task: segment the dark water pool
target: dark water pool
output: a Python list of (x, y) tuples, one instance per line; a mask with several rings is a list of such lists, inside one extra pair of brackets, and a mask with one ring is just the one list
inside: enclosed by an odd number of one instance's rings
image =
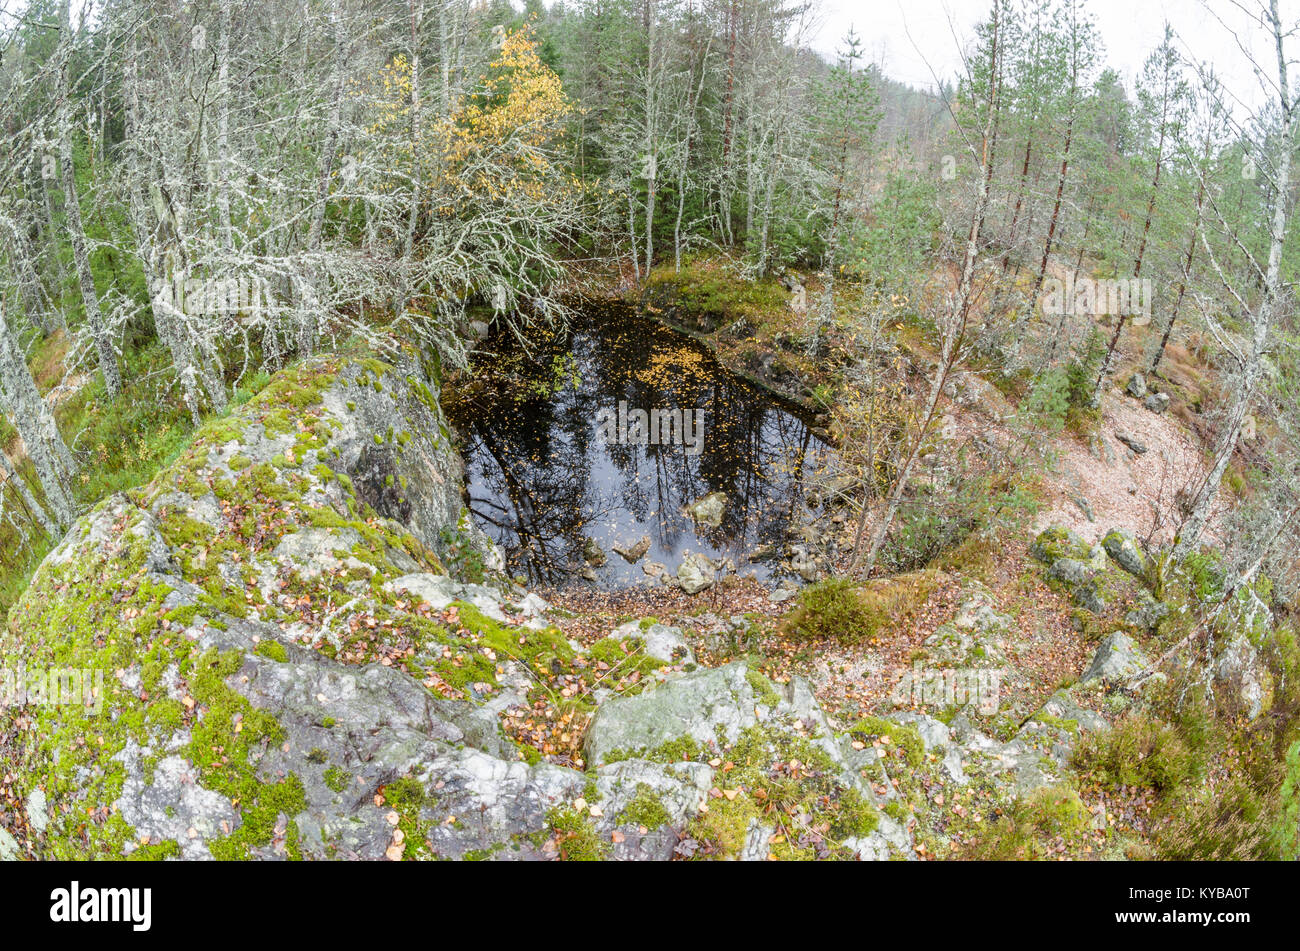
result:
[[(531, 583), (559, 587), (594, 576), (604, 588), (651, 582), (644, 566), (658, 563), (674, 574), (685, 556), (699, 552), (719, 563), (729, 559), (739, 573), (767, 578), (782, 572), (776, 560), (750, 561), (766, 544), (782, 550), (790, 528), (805, 513), (804, 493), (830, 449), (814, 434), (810, 414), (726, 371), (702, 344), (637, 314), (627, 305), (601, 302), (584, 305), (565, 331), (538, 333), (527, 352), (506, 333), (493, 333), (475, 364), (473, 380), (450, 401), (450, 416), (462, 438), (471, 511), (483, 528), (505, 549), (511, 573), (525, 575)], [(716, 527), (695, 520), (683, 508), (715, 491), (726, 494), (726, 506)], [(612, 549), (632, 547), (645, 536), (650, 543), (645, 555), (632, 564)], [(651, 435), (638, 425), (639, 410), (659, 424)]]

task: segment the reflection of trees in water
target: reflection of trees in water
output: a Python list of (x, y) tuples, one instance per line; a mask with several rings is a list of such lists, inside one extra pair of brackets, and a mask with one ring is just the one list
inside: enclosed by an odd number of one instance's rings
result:
[(586, 476), (590, 446), (583, 430), (572, 426), (573, 407), (537, 394), (532, 388), (549, 383), (552, 356), (565, 350), (561, 339), (525, 359), (513, 359), (505, 365), (490, 365), (483, 370), (485, 396), (469, 410), (473, 415), (461, 423), (470, 438), (464, 452), (469, 472), (470, 508), (474, 515), (493, 528), (492, 534), (506, 549), (512, 566), (525, 570), (531, 579), (555, 583), (563, 579), (554, 576), (569, 560), (574, 511), (592, 511), (591, 486)]
[(752, 462), (737, 474), (737, 488), (724, 519), (723, 529), (742, 547), (748, 547), (751, 537), (757, 542), (780, 542), (802, 499), (803, 472), (813, 438), (810, 427), (792, 415), (777, 411), (764, 411), (747, 431), (748, 441), (742, 452)]
[(522, 454), (505, 433), (495, 432), (490, 420), (481, 425), (475, 427), (475, 437), (466, 448), (466, 455), (475, 458), (470, 488), (472, 513), (495, 528), (494, 537), (505, 546), (512, 566), (525, 570), (530, 580), (560, 583), (577, 557), (582, 521), (605, 516), (616, 507), (596, 497), (583, 460), (589, 447), (556, 439), (558, 464), (538, 465), (530, 454)]
[[(807, 421), (776, 405), (766, 395), (726, 372), (701, 345), (621, 309), (593, 307), (573, 323), (570, 338), (549, 340), (527, 359), (507, 361), (518, 375), (508, 380), (493, 378), (496, 365), (485, 368), (488, 396), (461, 428), (472, 436), (464, 451), (470, 470), (471, 508), (506, 548), (513, 564), (533, 578), (559, 584), (578, 563), (584, 537), (624, 512), (665, 552), (672, 553), (696, 539), (696, 526), (681, 511), (684, 505), (712, 491), (726, 492), (729, 502), (722, 526), (699, 539), (716, 553), (741, 551), (752, 539), (779, 542), (800, 501), (803, 471), (815, 442)], [(703, 411), (703, 452), (692, 456), (683, 445), (604, 444), (596, 429), (599, 410), (616, 410), (621, 401), (630, 409)], [(554, 380), (553, 359), (571, 351), (581, 381), (540, 396)]]

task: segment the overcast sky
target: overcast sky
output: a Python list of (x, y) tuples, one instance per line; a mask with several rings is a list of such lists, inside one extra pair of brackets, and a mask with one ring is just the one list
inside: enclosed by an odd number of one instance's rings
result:
[[(821, 15), (813, 46), (830, 57), (851, 24), (858, 30), (871, 57), (883, 65), (885, 74), (918, 87), (934, 88), (932, 69), (942, 77), (952, 77), (960, 69), (959, 45), (971, 42), (974, 26), (988, 13), (988, 0), (821, 0)], [(1258, 102), (1258, 86), (1245, 57), (1223, 24), (1240, 29), (1245, 21), (1234, 0), (1092, 0), (1087, 6), (1095, 17), (1106, 48), (1106, 63), (1119, 71), (1129, 88), (1148, 54), (1160, 42), (1164, 21), (1170, 21), (1178, 35), (1180, 51), (1191, 58), (1210, 61), (1231, 92)], [(1300, 0), (1282, 0), (1283, 22), (1295, 23), (1300, 14)], [(1256, 45), (1256, 55), (1268, 54), (1263, 45)], [(1259, 0), (1241, 0), (1246, 7)]]

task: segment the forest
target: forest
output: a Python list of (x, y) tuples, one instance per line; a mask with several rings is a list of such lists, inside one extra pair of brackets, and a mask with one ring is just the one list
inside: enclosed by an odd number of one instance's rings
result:
[[(122, 755), (180, 729), (196, 776), (237, 806), (152, 811), (153, 761), (106, 768), (86, 750), (70, 757), (97, 778), (79, 792), (60, 759), (85, 729), (56, 707), (0, 707), (0, 856), (197, 858), (372, 857), (1089, 859), (1293, 859), (1300, 855), (1300, 389), (1298, 176), (1300, 12), (1283, 0), (1205, 0), (1234, 80), (1191, 56), (1177, 21), (1145, 39), (1138, 69), (1116, 65), (1090, 0), (984, 0), (976, 28), (952, 33), (961, 68), (918, 88), (890, 77), (868, 13), (824, 55), (815, 0), (0, 0), (0, 665), (109, 671), (109, 701), (138, 705), (109, 731)], [(558, 803), (459, 838), (443, 820), (463, 765), (443, 746), (425, 748), (401, 776), (349, 760), (314, 727), (275, 722), (264, 664), (371, 669), (476, 712), (446, 729), (533, 773), (502, 800)], [(655, 735), (656, 702), (687, 704), (695, 683), (811, 723), (802, 684), (834, 753), (787, 729), (745, 722), (735, 736), (704, 714), (688, 736)], [(632, 406), (696, 415), (698, 444), (595, 447), (598, 421)], [(397, 819), (353, 839), (330, 823), (365, 808)], [(665, 763), (707, 770), (698, 802)]]

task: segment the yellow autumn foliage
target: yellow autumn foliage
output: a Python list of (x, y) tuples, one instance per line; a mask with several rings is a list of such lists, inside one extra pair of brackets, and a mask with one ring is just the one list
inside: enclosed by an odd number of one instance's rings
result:
[(411, 122), (413, 65), (406, 55), (396, 55), (382, 68), (376, 89), (372, 135), (387, 144), (386, 165), (417, 185), (425, 208), (441, 216), (459, 215), (467, 204), (497, 203), (537, 209), (568, 204), (583, 189), (578, 179), (564, 168), (558, 150), (567, 124), (577, 111), (557, 76), (541, 59), (531, 26), (504, 33), (499, 51), (473, 90), (454, 103), (448, 115), (434, 117), (420, 114), (418, 122)]

